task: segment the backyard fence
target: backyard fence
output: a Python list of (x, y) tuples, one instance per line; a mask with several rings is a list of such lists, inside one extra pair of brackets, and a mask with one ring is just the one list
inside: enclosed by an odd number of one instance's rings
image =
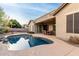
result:
[(9, 32), (26, 32), (29, 31), (25, 28), (11, 28), (10, 27)]

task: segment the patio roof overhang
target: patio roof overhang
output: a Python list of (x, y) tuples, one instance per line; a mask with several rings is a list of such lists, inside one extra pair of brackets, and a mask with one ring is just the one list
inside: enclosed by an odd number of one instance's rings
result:
[(53, 24), (55, 21), (55, 16), (51, 16), (49, 17), (45, 17), (40, 19), (35, 22), (35, 24), (39, 24), (52, 22)]

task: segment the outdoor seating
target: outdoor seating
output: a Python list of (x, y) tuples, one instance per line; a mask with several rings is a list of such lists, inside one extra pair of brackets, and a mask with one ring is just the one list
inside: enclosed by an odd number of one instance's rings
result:
[(34, 34), (34, 32), (30, 31), (26, 33)]
[(46, 30), (43, 30), (43, 34), (47, 34)]
[(55, 32), (53, 31), (48, 31), (47, 34), (50, 35), (55, 35)]

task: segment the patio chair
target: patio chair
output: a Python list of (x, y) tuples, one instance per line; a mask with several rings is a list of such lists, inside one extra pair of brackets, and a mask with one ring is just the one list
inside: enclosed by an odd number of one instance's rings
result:
[(47, 34), (50, 35), (55, 35), (55, 32), (53, 31), (48, 31)]

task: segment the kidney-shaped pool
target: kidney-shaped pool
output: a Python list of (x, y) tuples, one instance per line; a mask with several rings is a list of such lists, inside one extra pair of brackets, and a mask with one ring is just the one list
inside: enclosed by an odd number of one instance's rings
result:
[(8, 50), (22, 50), (28, 48), (34, 47), (39, 45), (52, 44), (54, 42), (45, 38), (39, 37), (33, 37), (32, 35), (24, 34), (18, 34), (20, 35), (15, 35), (9, 36), (7, 37), (8, 41)]

